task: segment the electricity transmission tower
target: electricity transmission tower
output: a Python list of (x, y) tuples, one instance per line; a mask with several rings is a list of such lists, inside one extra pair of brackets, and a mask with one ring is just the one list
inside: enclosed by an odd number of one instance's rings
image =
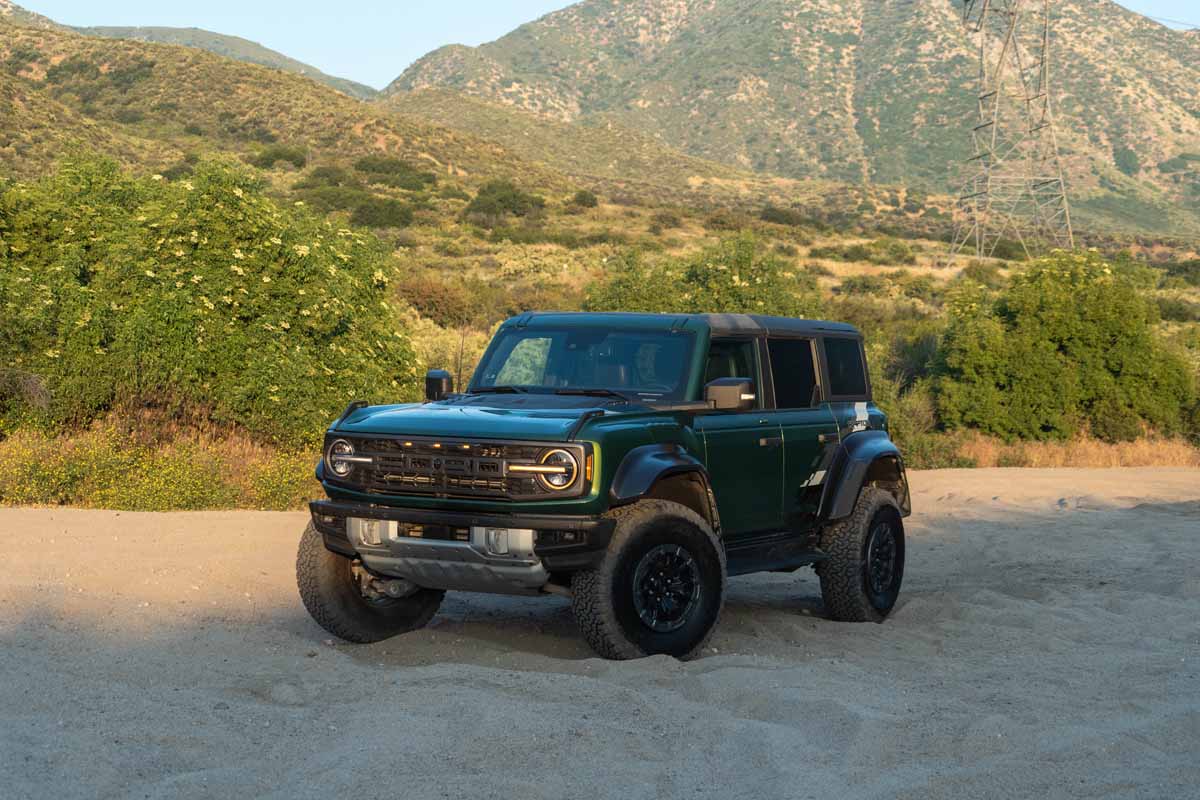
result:
[(969, 163), (973, 170), (958, 199), (954, 254), (973, 249), (978, 257), (992, 256), (1003, 240), (1018, 242), (1028, 256), (1045, 245), (1070, 249), (1075, 245), (1070, 210), (1056, 136), (1051, 97), (1051, 0), (964, 0), (963, 19), (969, 33), (978, 40), (979, 58), (978, 109), (970, 124), (974, 151)]

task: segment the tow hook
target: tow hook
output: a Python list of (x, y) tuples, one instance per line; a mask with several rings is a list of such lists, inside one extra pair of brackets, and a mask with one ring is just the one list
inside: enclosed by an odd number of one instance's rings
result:
[(367, 575), (360, 585), (363, 595), (370, 600), (399, 599), (410, 596), (419, 591), (420, 587), (408, 580), (397, 578), (384, 578)]

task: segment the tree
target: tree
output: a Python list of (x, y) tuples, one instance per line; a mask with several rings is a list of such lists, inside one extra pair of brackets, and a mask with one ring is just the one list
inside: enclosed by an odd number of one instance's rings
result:
[(622, 259), (609, 280), (589, 289), (586, 307), (593, 310), (700, 313), (749, 313), (801, 317), (811, 315), (819, 306), (811, 277), (790, 272), (787, 263), (764, 251), (752, 235), (745, 234), (729, 239), (691, 258), (667, 261), (649, 267), (636, 255), (631, 254)]
[(1015, 275), (1007, 288), (993, 294), (973, 283), (956, 290), (949, 304), (950, 317), (938, 365), (938, 404), (942, 419), (949, 427), (974, 427), (1005, 438), (1063, 439), (1087, 430), (1102, 439), (1116, 441), (1136, 438), (1146, 426), (1168, 434), (1182, 430), (1184, 413), (1195, 397), (1194, 375), (1184, 359), (1169, 349), (1156, 335), (1157, 311), (1155, 304), (1138, 292), (1133, 282), (1094, 253), (1058, 253)]

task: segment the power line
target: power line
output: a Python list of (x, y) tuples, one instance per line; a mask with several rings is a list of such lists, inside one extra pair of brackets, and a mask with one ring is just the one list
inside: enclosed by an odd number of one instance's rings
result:
[(1163, 23), (1183, 26), (1194, 29), (1200, 29), (1200, 23), (1196, 23), (1148, 15), (1142, 15), (1152, 20)]

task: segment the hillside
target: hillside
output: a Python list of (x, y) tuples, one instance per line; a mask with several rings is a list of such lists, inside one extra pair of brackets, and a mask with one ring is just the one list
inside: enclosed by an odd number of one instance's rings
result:
[(144, 27), (91, 27), (74, 29), (79, 33), (92, 36), (179, 45), (201, 49), (229, 58), (285, 71), (305, 76), (358, 99), (371, 99), (378, 93), (375, 89), (349, 80), (328, 75), (313, 67), (249, 40), (196, 28)]
[[(950, 189), (968, 150), (966, 122), (972, 111), (973, 52), (953, 4), (944, 0), (764, 0), (715, 3), (703, 0), (586, 0), (477, 48), (449, 46), (420, 59), (385, 91), (390, 95), (435, 87), (448, 88), (514, 106), (563, 122), (615, 123), (700, 157), (759, 172), (850, 181), (899, 182), (935, 189)], [(1058, 70), (1061, 142), (1082, 218), (1107, 229), (1198, 230), (1195, 214), (1178, 209), (1200, 203), (1200, 172), (1188, 156), (1200, 153), (1200, 63), (1195, 36), (1173, 31), (1106, 0), (1066, 0), (1058, 5)], [(1183, 170), (1161, 169), (1181, 157), (1191, 166)]]
[(0, 78), (22, 113), (0, 114), (0, 164), (9, 172), (22, 175), (43, 173), (70, 143), (80, 143), (143, 169), (162, 169), (181, 152), (251, 156), (275, 144), (297, 149), (309, 160), (347, 160), (372, 153), (407, 158), (438, 174), (478, 178), (520, 175), (531, 182), (565, 186), (565, 179), (549, 169), (527, 164), (498, 145), (378, 106), (364, 103), (298, 75), (229, 59), (189, 47), (83, 36), (62, 30), (14, 26), (0, 19)]
[(432, 89), (391, 95), (382, 104), (406, 115), (421, 118), (495, 142), (531, 162), (541, 162), (561, 172), (616, 191), (644, 192), (656, 188), (677, 193), (686, 189), (699, 195), (748, 196), (760, 197), (775, 194), (794, 197), (805, 192), (792, 181), (777, 179), (682, 153), (645, 134), (626, 129), (607, 121), (570, 123), (542, 117), (528, 111), (449, 90)]
[(9, 0), (0, 0), (0, 18), (13, 24), (46, 29), (66, 29), (47, 17), (31, 12), (17, 5)]

